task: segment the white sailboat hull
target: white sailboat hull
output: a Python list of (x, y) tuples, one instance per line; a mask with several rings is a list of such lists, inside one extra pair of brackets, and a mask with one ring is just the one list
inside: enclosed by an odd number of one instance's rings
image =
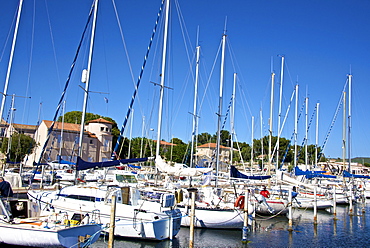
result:
[[(196, 208), (195, 210), (194, 227), (201, 228), (227, 229), (242, 229), (244, 220), (243, 216), (243, 212), (233, 209), (227, 209), (229, 210), (224, 209), (200, 208)], [(183, 214), (181, 225), (189, 227), (190, 225), (190, 218), (189, 216), (190, 208), (186, 208), (182, 207), (184, 208), (180, 208)]]
[[(179, 210), (174, 210), (158, 211), (157, 203), (144, 202), (140, 201), (137, 205), (133, 205), (116, 203), (115, 230), (114, 234), (117, 236), (141, 239), (160, 240), (171, 238), (177, 234), (180, 228), (181, 218), (181, 214)], [(70, 214), (76, 213), (80, 213), (84, 215), (88, 214), (96, 220), (100, 221), (103, 225), (109, 225), (111, 212), (111, 203), (98, 196), (101, 192), (95, 187), (84, 187), (70, 186), (69, 190), (76, 190), (76, 194), (82, 196), (84, 190), (89, 191), (84, 200), (71, 198), (56, 191), (50, 193), (31, 191), (28, 192), (29, 198), (34, 201), (36, 200), (40, 202), (42, 211), (66, 212)], [(90, 193), (95, 190), (100, 193)], [(89, 195), (95, 195), (94, 200)]]
[[(93, 243), (99, 238), (100, 234), (101, 227), (98, 225), (84, 225), (72, 227), (64, 229), (50, 229), (36, 225), (28, 224), (18, 224), (0, 223), (0, 243), (35, 247), (77, 247), (81, 238), (87, 240), (88, 237), (92, 236), (92, 238), (89, 242)], [(80, 243), (80, 247), (83, 243)]]

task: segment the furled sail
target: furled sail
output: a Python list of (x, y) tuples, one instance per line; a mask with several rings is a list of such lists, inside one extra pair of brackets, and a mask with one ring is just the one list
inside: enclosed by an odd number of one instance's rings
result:
[(82, 170), (90, 169), (91, 168), (97, 168), (108, 167), (117, 166), (123, 164), (135, 163), (140, 162), (145, 162), (152, 159), (152, 158), (149, 157), (145, 158), (140, 158), (124, 159), (108, 161), (100, 162), (89, 162), (85, 161), (79, 157), (77, 157), (76, 169), (79, 171)]
[(184, 176), (200, 176), (213, 170), (213, 168), (192, 168), (186, 167), (182, 164), (175, 164), (175, 166), (172, 166), (168, 164), (159, 156), (157, 156), (155, 160), (155, 162), (157, 169), (161, 172), (169, 174), (167, 175)]
[(249, 179), (254, 180), (265, 180), (271, 178), (271, 176), (269, 175), (246, 175), (240, 172), (235, 166), (231, 166), (230, 169), (230, 177), (235, 178)]
[(332, 175), (327, 175), (322, 173), (326, 173), (326, 171), (311, 171), (307, 170), (305, 171), (301, 170), (297, 165), (294, 169), (295, 174), (296, 176), (303, 175), (308, 179), (316, 177), (329, 178), (336, 178), (336, 176)]

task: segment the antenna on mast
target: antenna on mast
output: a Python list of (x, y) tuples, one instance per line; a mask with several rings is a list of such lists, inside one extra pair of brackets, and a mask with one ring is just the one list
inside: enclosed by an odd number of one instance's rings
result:
[(225, 18), (224, 31), (224, 35), (226, 35), (226, 34), (227, 28), (226, 30), (227, 22), (227, 15)]

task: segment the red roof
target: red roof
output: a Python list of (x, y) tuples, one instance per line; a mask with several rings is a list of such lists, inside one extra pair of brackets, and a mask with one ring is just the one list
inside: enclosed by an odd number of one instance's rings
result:
[[(216, 148), (216, 145), (218, 144), (214, 143), (208, 143), (201, 145), (196, 148), (210, 148), (208, 149), (212, 148)], [(225, 149), (229, 149), (231, 148), (220, 145), (220, 148)]]
[[(176, 146), (176, 144), (171, 143), (161, 140), (160, 143), (160, 145), (167, 146)], [(154, 142), (157, 142), (157, 140), (154, 140)]]
[[(56, 129), (61, 129), (63, 128), (64, 130), (73, 131), (79, 132), (80, 130), (80, 124), (66, 123), (63, 124), (62, 122), (55, 122), (54, 127)], [(50, 128), (52, 121), (44, 120), (42, 121), (46, 124), (47, 128)]]
[(102, 118), (97, 118), (99, 119), (92, 120), (87, 123), (104, 123), (113, 125), (114, 123), (111, 122)]

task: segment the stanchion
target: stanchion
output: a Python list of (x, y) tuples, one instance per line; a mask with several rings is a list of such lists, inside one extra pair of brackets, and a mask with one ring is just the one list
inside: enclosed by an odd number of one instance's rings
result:
[(317, 188), (315, 185), (314, 192), (314, 225), (317, 225)]
[(365, 192), (365, 185), (363, 182), (362, 188), (362, 192), (361, 197), (362, 195), (362, 204), (363, 202), (362, 207), (362, 213), (365, 213), (366, 200), (364, 199), (366, 199)]
[(333, 185), (333, 210), (334, 220), (338, 219), (336, 217), (337, 213), (336, 200), (336, 187), (337, 186)]
[(191, 195), (191, 206), (190, 219), (190, 230), (189, 243), (189, 247), (192, 248), (194, 247), (194, 226), (195, 208), (195, 192), (192, 192)]
[(292, 198), (293, 199), (292, 195), (292, 191), (293, 190), (289, 189), (289, 194), (288, 198), (289, 204), (288, 202), (289, 206), (288, 220), (289, 222), (288, 231), (291, 231), (289, 232), (293, 231), (292, 224), (293, 224), (292, 219), (292, 200), (293, 202)]
[(353, 197), (353, 193), (352, 188), (353, 190), (353, 183), (351, 187), (351, 184), (349, 184), (350, 186), (350, 190), (349, 188), (350, 193), (349, 202), (350, 206), (349, 204), (349, 215), (351, 215), (352, 217), (353, 213), (353, 203), (352, 201)]
[(247, 243), (248, 224), (248, 213), (249, 197), (249, 193), (248, 188), (245, 193), (244, 209), (244, 219), (242, 231), (242, 243)]
[(114, 246), (114, 234), (115, 224), (116, 206), (116, 197), (114, 194), (112, 197), (110, 220), (109, 234), (108, 247), (109, 248), (113, 248)]

